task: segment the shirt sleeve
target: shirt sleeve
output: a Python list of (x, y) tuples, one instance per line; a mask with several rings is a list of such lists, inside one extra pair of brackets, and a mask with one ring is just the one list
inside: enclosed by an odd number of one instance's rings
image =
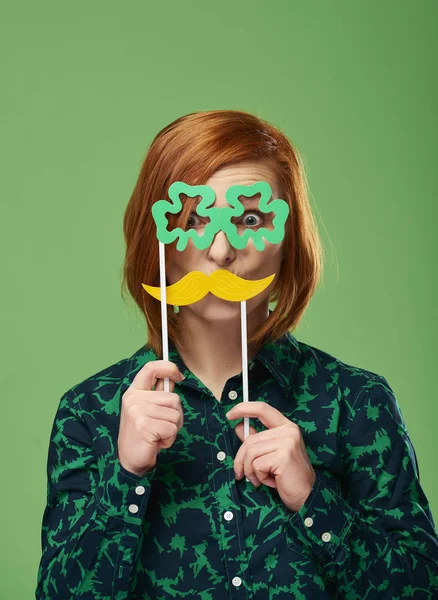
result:
[(116, 598), (122, 600), (128, 597), (129, 583), (142, 535), (142, 523), (151, 490), (151, 482), (157, 467), (142, 477), (132, 474), (121, 466), (112, 442), (108, 454), (96, 460), (92, 437), (79, 402), (73, 391), (69, 390), (61, 398), (52, 429), (49, 445), (47, 467), (47, 502), (42, 521), (42, 554), (38, 571), (36, 600)]
[(384, 377), (376, 376), (362, 388), (345, 421), (340, 425), (339, 436), (344, 472), (342, 477), (337, 477), (329, 470), (317, 468), (314, 486), (301, 509), (287, 517), (286, 525), (290, 538), (302, 554), (309, 554), (322, 566), (325, 577), (334, 582), (342, 598), (350, 600), (387, 600), (409, 598), (433, 600), (438, 597), (438, 536), (427, 499), (420, 484), (417, 459), (395, 395)]

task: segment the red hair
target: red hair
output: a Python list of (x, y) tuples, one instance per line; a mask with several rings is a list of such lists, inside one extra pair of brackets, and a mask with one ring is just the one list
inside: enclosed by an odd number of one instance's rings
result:
[[(306, 176), (300, 155), (281, 131), (274, 126), (247, 112), (232, 110), (214, 110), (191, 113), (174, 120), (157, 134), (148, 150), (124, 215), (123, 226), (126, 248), (122, 286), (122, 298), (126, 288), (145, 317), (148, 330), (148, 344), (158, 356), (162, 356), (160, 302), (148, 294), (140, 284), (159, 286), (159, 247), (151, 207), (159, 199), (168, 199), (168, 187), (176, 180), (192, 185), (205, 184), (214, 172), (221, 168), (240, 161), (261, 160), (268, 162), (277, 178), (282, 198), (289, 204), (290, 212), (285, 225), (284, 245), (286, 253), (269, 300), (277, 303), (269, 317), (248, 340), (248, 352), (256, 351), (268, 341), (274, 341), (288, 331), (296, 328), (315, 290), (321, 274), (323, 251), (308, 199)], [(196, 199), (188, 198), (183, 204), (183, 210), (177, 215), (168, 214), (169, 228), (184, 227)], [(169, 338), (180, 343), (183, 326), (179, 317), (168, 305), (168, 328)], [(166, 265), (171, 262), (176, 248), (175, 243), (166, 245)]]

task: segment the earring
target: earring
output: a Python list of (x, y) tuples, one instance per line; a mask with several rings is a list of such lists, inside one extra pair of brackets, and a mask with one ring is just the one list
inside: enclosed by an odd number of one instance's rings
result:
[(174, 313), (177, 314), (179, 313), (179, 306), (175, 305), (174, 304), (173, 309)]

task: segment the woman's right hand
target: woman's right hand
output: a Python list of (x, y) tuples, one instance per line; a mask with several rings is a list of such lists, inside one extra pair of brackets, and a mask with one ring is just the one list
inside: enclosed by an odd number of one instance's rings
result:
[[(171, 447), (175, 440), (178, 432), (183, 425), (183, 413), (180, 398), (174, 391), (175, 382), (182, 382), (183, 376), (175, 364), (165, 360), (148, 361), (136, 375), (131, 386), (123, 393), (118, 441), (118, 458), (120, 463), (127, 471), (141, 476), (155, 467), (159, 449)], [(169, 392), (164, 391), (164, 377), (169, 377)]]

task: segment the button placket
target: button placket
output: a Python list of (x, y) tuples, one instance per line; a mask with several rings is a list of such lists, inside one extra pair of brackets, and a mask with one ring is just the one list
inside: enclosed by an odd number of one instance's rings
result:
[(134, 492), (137, 497), (136, 499), (133, 497), (128, 499), (129, 504), (128, 506), (128, 510), (130, 514), (135, 515), (139, 512), (141, 507), (142, 501), (141, 497), (145, 495), (146, 491), (146, 487), (142, 485), (136, 485), (132, 491), (131, 496)]
[[(227, 510), (223, 513), (223, 517), (225, 521), (230, 522), (234, 519), (234, 514), (232, 510)], [(234, 576), (231, 582), (233, 586), (238, 587), (242, 585), (242, 580), (239, 576)], [(228, 393), (228, 399), (235, 401), (238, 397), (238, 392), (235, 390), (230, 390)], [(220, 451), (215, 455), (219, 461), (223, 461), (227, 457), (226, 452)]]

